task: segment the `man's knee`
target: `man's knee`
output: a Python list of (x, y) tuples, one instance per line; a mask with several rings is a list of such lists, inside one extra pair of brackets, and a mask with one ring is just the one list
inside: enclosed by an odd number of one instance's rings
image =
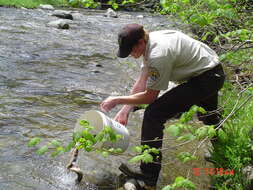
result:
[(145, 109), (144, 116), (144, 121), (148, 121), (153, 123), (164, 124), (166, 122), (167, 118), (166, 113), (162, 113), (161, 111), (156, 108), (152, 104), (150, 105)]
[(155, 112), (152, 106), (150, 105), (145, 109), (144, 113), (144, 117), (148, 118), (152, 118), (150, 119), (155, 118), (154, 115), (155, 117)]

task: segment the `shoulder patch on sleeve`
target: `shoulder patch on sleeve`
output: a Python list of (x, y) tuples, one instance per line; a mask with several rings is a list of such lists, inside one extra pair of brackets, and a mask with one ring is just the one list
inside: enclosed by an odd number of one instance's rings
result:
[(157, 68), (153, 67), (149, 67), (148, 70), (148, 77), (149, 75), (148, 82), (148, 86), (152, 86), (160, 77), (160, 74)]

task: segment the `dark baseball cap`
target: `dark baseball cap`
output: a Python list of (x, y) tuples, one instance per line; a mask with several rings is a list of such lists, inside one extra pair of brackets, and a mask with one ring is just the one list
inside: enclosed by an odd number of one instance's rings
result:
[(121, 58), (125, 58), (128, 57), (131, 52), (133, 47), (139, 40), (139, 39), (143, 38), (144, 34), (144, 30), (142, 25), (136, 24), (129, 24), (125, 26), (124, 26), (118, 34), (118, 39), (119, 49), (117, 55), (117, 56)]

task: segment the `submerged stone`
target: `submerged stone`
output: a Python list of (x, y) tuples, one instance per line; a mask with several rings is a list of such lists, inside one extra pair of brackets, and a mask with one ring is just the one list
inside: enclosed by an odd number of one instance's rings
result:
[(60, 29), (69, 29), (70, 28), (69, 23), (64, 20), (55, 20), (57, 21), (52, 21), (47, 24), (47, 26), (54, 27)]
[(85, 16), (83, 14), (76, 12), (71, 12), (71, 14), (74, 20), (80, 20)]

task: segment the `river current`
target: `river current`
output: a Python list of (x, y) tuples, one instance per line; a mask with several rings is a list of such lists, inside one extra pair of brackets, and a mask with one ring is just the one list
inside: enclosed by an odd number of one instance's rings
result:
[[(79, 17), (70, 22), (70, 30), (57, 29), (47, 25), (50, 21), (57, 20), (50, 10), (32, 9), (21, 9), (0, 7), (0, 131), (0, 190), (59, 190), (104, 189), (114, 189), (114, 177), (119, 173), (118, 168), (120, 162), (128, 160), (133, 153), (129, 150), (123, 155), (105, 158), (94, 153), (81, 153), (78, 163), (85, 175), (83, 182), (79, 185), (75, 185), (74, 181), (76, 176), (72, 173), (68, 173), (65, 167), (70, 157), (66, 154), (53, 158), (48, 155), (38, 156), (33, 148), (27, 148), (27, 142), (34, 137), (40, 137), (47, 141), (54, 139), (59, 139), (66, 142), (70, 139), (76, 121), (83, 112), (93, 109), (99, 110), (99, 103), (105, 98), (111, 95), (117, 95), (128, 94), (138, 72), (140, 62), (132, 59), (120, 59), (116, 58), (117, 46), (117, 33), (122, 26), (128, 23), (137, 23), (142, 24), (149, 30), (178, 28), (178, 24), (171, 21), (165, 17), (142, 13), (119, 12), (119, 18), (104, 17), (105, 11), (94, 11), (86, 9), (75, 9), (79, 13)], [(131, 145), (137, 145), (139, 138), (142, 112), (138, 112), (131, 115), (128, 126), (131, 136)], [(169, 184), (171, 176), (177, 176), (180, 169), (185, 169), (179, 163), (174, 165), (174, 158), (170, 158), (172, 169), (165, 170), (161, 184)], [(195, 181), (199, 184), (203, 190), (208, 180), (204, 175)], [(119, 108), (119, 106), (107, 115), (113, 117)], [(107, 180), (107, 184), (100, 182)], [(204, 167), (202, 163), (198, 167)]]

